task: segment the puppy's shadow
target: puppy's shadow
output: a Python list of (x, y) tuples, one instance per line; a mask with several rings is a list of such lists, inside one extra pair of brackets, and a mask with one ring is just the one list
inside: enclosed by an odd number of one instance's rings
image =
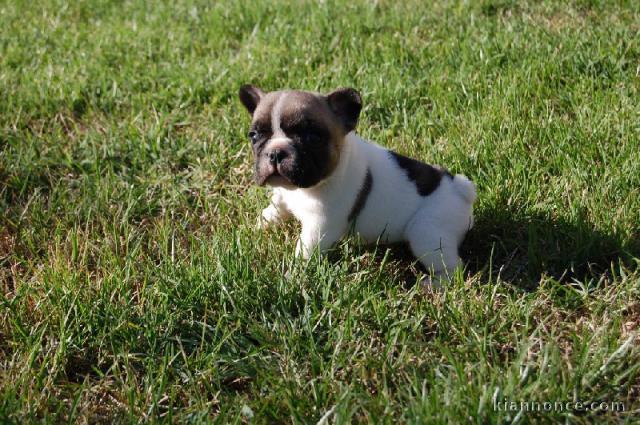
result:
[(560, 218), (553, 218), (545, 215), (516, 211), (505, 206), (477, 210), (474, 228), (470, 231), (460, 248), (460, 252), (469, 272), (490, 271), (493, 276), (526, 290), (534, 290), (545, 276), (564, 282), (605, 278), (610, 277), (612, 266), (624, 265), (637, 268), (638, 264), (634, 259), (640, 257), (640, 247), (637, 238), (633, 237), (626, 241), (620, 236), (597, 229), (583, 216), (571, 221)]
[[(475, 211), (475, 227), (469, 232), (460, 247), (460, 253), (468, 274), (484, 273), (483, 281), (497, 278), (523, 290), (533, 290), (539, 285), (543, 277), (549, 277), (563, 283), (575, 280), (585, 281), (611, 277), (611, 271), (620, 265), (637, 269), (640, 256), (640, 244), (637, 237), (629, 238), (631, 242), (625, 242), (621, 237), (597, 229), (584, 218), (573, 221), (517, 211), (503, 206)], [(414, 286), (418, 274), (425, 271), (405, 244), (379, 247), (373, 252), (377, 262), (386, 257), (387, 262), (397, 265), (396, 276), (406, 288)]]

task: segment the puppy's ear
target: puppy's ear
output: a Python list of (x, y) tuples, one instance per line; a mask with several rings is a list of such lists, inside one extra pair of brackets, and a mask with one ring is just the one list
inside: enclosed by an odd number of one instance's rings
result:
[(262, 97), (264, 96), (264, 92), (260, 89), (252, 85), (243, 85), (239, 91), (239, 97), (241, 101), (250, 114), (253, 114)]
[(359, 93), (354, 88), (341, 88), (332, 92), (326, 96), (328, 104), (331, 109), (341, 121), (347, 132), (352, 131), (356, 126), (362, 106), (362, 101)]

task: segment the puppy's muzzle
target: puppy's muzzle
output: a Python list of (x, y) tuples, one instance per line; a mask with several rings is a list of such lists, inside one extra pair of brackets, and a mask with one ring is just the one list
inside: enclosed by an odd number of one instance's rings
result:
[(271, 165), (276, 166), (280, 164), (284, 159), (288, 157), (288, 154), (286, 150), (282, 149), (275, 149), (267, 153)]

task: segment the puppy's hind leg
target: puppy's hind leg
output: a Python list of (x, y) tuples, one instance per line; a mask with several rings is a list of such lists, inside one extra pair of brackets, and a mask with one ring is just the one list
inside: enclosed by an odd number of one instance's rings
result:
[(458, 237), (445, 229), (442, 228), (441, 223), (429, 221), (427, 218), (420, 220), (416, 220), (408, 226), (406, 233), (410, 248), (415, 257), (420, 261), (431, 274), (431, 278), (426, 281), (427, 284), (436, 287), (440, 286), (440, 282), (449, 279), (455, 268), (461, 264), (461, 260), (458, 253)]

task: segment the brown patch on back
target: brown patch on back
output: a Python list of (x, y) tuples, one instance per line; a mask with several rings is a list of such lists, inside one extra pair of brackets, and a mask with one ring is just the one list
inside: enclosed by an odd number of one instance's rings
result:
[(419, 194), (422, 196), (428, 196), (438, 187), (443, 176), (453, 177), (448, 171), (442, 168), (436, 167), (405, 156), (392, 151), (389, 151), (391, 155), (396, 161), (399, 166), (404, 169), (409, 179), (413, 181)]

